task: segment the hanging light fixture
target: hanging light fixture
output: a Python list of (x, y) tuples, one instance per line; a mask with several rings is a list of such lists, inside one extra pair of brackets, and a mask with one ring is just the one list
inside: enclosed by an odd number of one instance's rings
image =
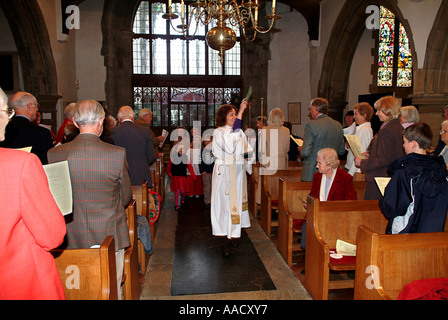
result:
[[(272, 13), (265, 17), (269, 22), (268, 28), (264, 29), (258, 25), (259, 21), (258, 18), (259, 0), (242, 0), (240, 5), (237, 0), (197, 0), (189, 4), (190, 11), (186, 10), (185, 0), (181, 0), (181, 25), (175, 28), (172, 21), (179, 17), (177, 14), (172, 12), (172, 0), (168, 0), (168, 6), (167, 11), (163, 18), (169, 20), (172, 28), (178, 32), (183, 34), (186, 39), (190, 39), (195, 35), (199, 25), (208, 25), (216, 20), (216, 27), (209, 30), (206, 36), (206, 40), (209, 47), (219, 52), (221, 63), (223, 65), (225, 52), (233, 47), (236, 42), (236, 34), (227, 24), (234, 27), (240, 27), (245, 38), (250, 41), (254, 41), (257, 33), (266, 33), (271, 30), (276, 20), (282, 18), (276, 12), (276, 0), (272, 0)], [(187, 32), (193, 23), (195, 23), (195, 33), (189, 36)]]

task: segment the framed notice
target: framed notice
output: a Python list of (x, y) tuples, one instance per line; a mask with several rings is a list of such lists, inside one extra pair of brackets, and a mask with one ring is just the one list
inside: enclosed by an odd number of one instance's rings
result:
[(292, 123), (290, 124), (301, 124), (301, 103), (299, 102), (292, 102), (288, 103), (288, 121)]

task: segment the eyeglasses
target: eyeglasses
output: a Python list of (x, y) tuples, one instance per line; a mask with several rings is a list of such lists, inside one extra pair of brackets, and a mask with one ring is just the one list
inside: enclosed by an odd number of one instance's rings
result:
[(447, 130), (441, 130), (440, 132), (440, 136), (441, 135), (448, 132)]
[(10, 109), (6, 110), (0, 110), (2, 112), (6, 112), (8, 114), (8, 118), (11, 119), (15, 114), (15, 110), (13, 109)]

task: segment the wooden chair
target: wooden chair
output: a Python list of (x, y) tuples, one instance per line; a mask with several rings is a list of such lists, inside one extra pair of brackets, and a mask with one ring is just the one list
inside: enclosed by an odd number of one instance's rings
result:
[[(306, 214), (306, 210), (304, 207), (304, 202), (311, 190), (312, 182), (292, 181), (286, 181), (288, 180), (280, 177), (279, 213), (278, 216), (278, 241), (277, 246), (280, 253), (288, 265), (292, 266), (292, 260), (293, 252), (302, 250), (299, 244), (294, 242), (294, 234), (300, 232), (300, 230), (294, 230), (293, 226), (295, 221), (298, 220), (305, 219)], [(354, 184), (358, 199), (364, 199), (365, 189), (365, 181), (355, 181)]]
[(64, 288), (65, 295), (67, 300), (118, 300), (117, 289), (117, 283), (115, 253), (115, 244), (113, 236), (107, 236), (99, 248), (95, 249), (55, 249), (50, 251), (54, 257)]
[(272, 210), (279, 210), (279, 177), (285, 177), (292, 181), (292, 180), (299, 181), (301, 173), (300, 167), (295, 167), (297, 168), (282, 170), (277, 170), (275, 173), (267, 175), (260, 175), (261, 191), (260, 219), (260, 225), (269, 237), (271, 236), (271, 228), (277, 226), (278, 226), (278, 221), (272, 222)]
[(368, 227), (363, 225), (358, 227), (355, 283), (354, 300), (396, 300), (404, 286), (416, 280), (448, 277), (448, 232), (388, 235), (378, 234)]
[(122, 283), (123, 291), (123, 296), (124, 300), (138, 300), (140, 293), (140, 286), (138, 264), (139, 264), (138, 255), (138, 244), (136, 207), (136, 201), (132, 199), (128, 206), (126, 210), (128, 221), (128, 225), (131, 244), (128, 248), (126, 248), (124, 260), (124, 270)]
[(355, 270), (355, 262), (353, 257), (349, 257), (341, 259), (330, 259), (330, 250), (335, 249), (337, 240), (339, 239), (356, 245), (356, 235), (359, 225), (365, 225), (378, 233), (384, 233), (387, 225), (387, 220), (380, 211), (378, 201), (371, 200), (332, 201), (322, 202), (308, 195), (307, 205), (306, 243), (305, 258), (305, 287), (313, 298), (317, 300), (327, 300), (329, 289), (354, 288), (354, 280), (330, 281), (330, 270), (335, 271), (350, 271)]

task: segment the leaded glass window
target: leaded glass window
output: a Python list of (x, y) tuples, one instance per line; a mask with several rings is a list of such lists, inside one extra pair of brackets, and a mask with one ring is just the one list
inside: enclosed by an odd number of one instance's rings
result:
[(393, 13), (387, 8), (380, 6), (380, 21), (378, 53), (378, 61), (377, 84), (380, 87), (412, 87), (412, 55), (407, 34), (403, 25), (398, 21)]
[[(167, 128), (171, 130), (179, 126), (192, 127), (194, 121), (201, 121), (202, 127), (214, 127), (215, 113), (218, 107), (225, 103), (231, 103), (234, 96), (239, 96), (242, 82), (241, 73), (241, 49), (239, 39), (234, 47), (226, 52), (223, 66), (217, 52), (208, 47), (205, 39), (207, 31), (214, 26), (199, 25), (197, 29), (193, 22), (190, 27), (188, 35), (195, 35), (187, 39), (182, 35), (173, 30), (168, 21), (162, 18), (166, 11), (166, 2), (154, 1), (142, 1), (134, 17), (133, 32), (133, 65), (134, 109), (137, 114), (143, 107), (153, 111), (153, 127)], [(180, 3), (173, 2), (173, 12), (180, 14)], [(173, 25), (179, 24), (179, 19), (173, 21)], [(240, 34), (239, 30), (235, 30), (238, 38)]]

